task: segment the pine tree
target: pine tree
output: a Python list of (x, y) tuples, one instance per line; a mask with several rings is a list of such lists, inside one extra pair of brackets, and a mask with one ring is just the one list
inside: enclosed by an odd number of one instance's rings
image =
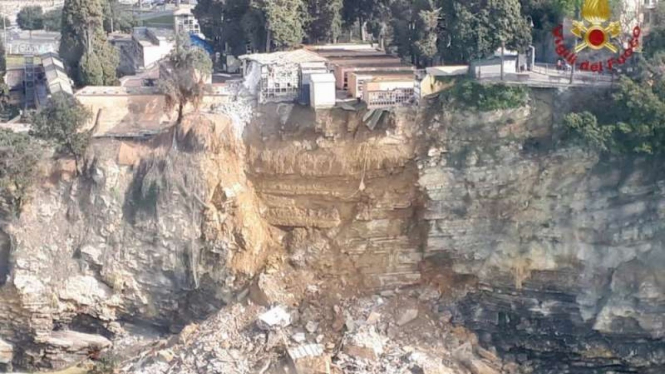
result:
[(270, 43), (274, 44), (278, 50), (291, 49), (301, 44), (304, 36), (304, 4), (302, 0), (257, 0), (254, 6), (262, 11), (265, 16), (268, 34), (267, 41), (267, 49), (270, 49)]
[[(87, 85), (99, 83), (98, 74), (98, 68), (95, 60), (99, 61), (102, 73), (101, 84), (113, 84), (117, 81), (116, 72), (119, 58), (115, 49), (109, 46), (103, 28), (103, 7), (100, 0), (66, 0), (63, 9), (60, 50), (60, 55), (67, 64), (74, 79), (78, 85)], [(86, 71), (82, 72), (82, 59), (86, 54)]]
[(309, 23), (307, 29), (307, 35), (311, 43), (327, 42), (335, 42), (341, 33), (342, 23), (342, 14), (343, 0), (308, 0), (308, 7)]
[(17, 22), (21, 29), (30, 31), (42, 29), (43, 27), (43, 9), (39, 6), (27, 6), (22, 8), (17, 15)]
[(525, 50), (531, 42), (531, 29), (521, 11), (519, 0), (446, 0), (442, 2), (443, 6), (442, 12), (445, 16), (445, 22), (442, 34), (439, 37), (439, 50), (447, 62), (461, 62), (465, 63), (471, 60), (484, 57), (494, 52), (504, 43), (507, 49)]

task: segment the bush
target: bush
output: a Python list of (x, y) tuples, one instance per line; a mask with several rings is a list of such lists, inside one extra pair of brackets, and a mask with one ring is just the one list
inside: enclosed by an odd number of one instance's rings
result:
[(90, 135), (88, 131), (81, 131), (91, 116), (91, 112), (71, 95), (64, 93), (55, 93), (51, 98), (46, 106), (38, 112), (31, 116), (32, 134), (39, 138), (52, 142), (58, 147), (58, 151), (62, 153), (68, 154), (74, 157), (78, 168), (78, 162), (85, 152), (89, 141)]
[(0, 216), (18, 216), (24, 203), (35, 176), (42, 149), (40, 145), (27, 135), (17, 133), (4, 129), (0, 129)]
[(457, 82), (452, 89), (451, 93), (455, 101), (467, 107), (474, 108), (480, 111), (488, 111), (518, 108), (525, 105), (528, 100), (528, 88), (521, 86), (508, 86), (501, 84), (496, 84), (484, 85), (471, 80), (463, 80)]
[(580, 139), (584, 143), (599, 151), (606, 152), (611, 149), (612, 138), (615, 127), (611, 125), (602, 126), (598, 124), (596, 116), (586, 111), (581, 113), (570, 113), (565, 116), (563, 121), (568, 131), (569, 136), (573, 139)]

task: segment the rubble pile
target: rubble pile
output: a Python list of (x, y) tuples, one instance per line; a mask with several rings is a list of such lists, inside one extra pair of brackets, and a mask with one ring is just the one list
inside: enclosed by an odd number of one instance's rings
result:
[[(403, 373), (448, 374), (471, 374), (526, 373), (513, 364), (505, 364), (494, 352), (481, 348), (475, 335), (464, 328), (450, 323), (451, 312), (439, 305), (440, 293), (426, 287), (408, 290), (397, 289), (369, 295), (354, 295), (330, 288), (322, 282), (305, 285), (300, 296), (290, 292), (280, 295), (273, 282), (262, 283), (271, 286), (269, 294), (291, 304), (275, 303), (271, 305), (257, 305), (246, 292), (246, 298), (224, 308), (202, 323), (189, 325), (176, 337), (160, 340), (143, 349), (143, 353), (122, 365), (122, 372), (147, 374), (168, 373), (212, 373), (347, 374), (399, 374)], [(259, 278), (293, 281), (301, 278), (289, 271), (274, 271), (270, 274), (262, 274)], [(293, 284), (280, 284), (279, 288), (294, 291)], [(514, 365), (516, 370), (505, 371)]]

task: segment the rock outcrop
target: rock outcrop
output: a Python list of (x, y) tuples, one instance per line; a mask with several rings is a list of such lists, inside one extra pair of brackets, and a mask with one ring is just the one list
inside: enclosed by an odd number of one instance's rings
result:
[[(363, 122), (363, 113), (338, 109), (315, 113), (298, 106), (280, 105), (261, 107), (239, 141), (221, 117), (193, 117), (175, 131), (148, 142), (97, 140), (82, 177), (68, 177), (63, 166), (54, 168), (19, 220), (0, 235), (0, 338), (14, 345), (14, 364), (25, 367), (58, 367), (106, 346), (99, 343), (128, 335), (125, 323), (156, 325), (164, 334), (211, 314), (205, 322), (188, 325), (177, 338), (160, 340), (136, 360), (128, 360), (128, 372), (158, 373), (174, 367), (186, 374), (204, 366), (208, 372), (263, 372), (287, 362), (296, 367), (332, 366), (359, 373), (410, 370), (429, 373), (660, 373), (665, 371), (665, 220), (665, 176), (652, 161), (642, 160), (599, 160), (599, 156), (559, 142), (558, 116), (579, 104), (576, 91), (534, 90), (528, 107), (485, 113), (452, 110), (436, 100), (422, 107), (386, 112), (371, 130)], [(276, 329), (255, 325), (258, 316), (278, 303), (299, 317)], [(396, 287), (412, 286), (415, 293), (381, 308), (379, 300), (394, 297)], [(70, 334), (87, 334), (75, 346), (51, 344)], [(347, 313), (341, 306), (363, 309)]]
[[(148, 142), (102, 140), (95, 142), (83, 175), (77, 178), (65, 175), (67, 168), (56, 164), (34, 195), (32, 202), (17, 222), (5, 229), (12, 242), (10, 272), (0, 291), (0, 337), (22, 348), (14, 359), (18, 367), (64, 367), (73, 362), (65, 356), (56, 358), (42, 353), (45, 349), (54, 352), (52, 343), (64, 341), (56, 335), (66, 328), (96, 336), (89, 339), (76, 339), (76, 352), (84, 350), (79, 344), (108, 338), (123, 332), (117, 320), (154, 325), (168, 331), (217, 310), (232, 298), (236, 290), (260, 268), (267, 254), (278, 252), (272, 230), (260, 217), (260, 205), (244, 176), (241, 144), (237, 142), (227, 121), (220, 117), (191, 117), (176, 130)], [(93, 353), (100, 345), (91, 343), (86, 350)], [(61, 346), (64, 355), (70, 350), (70, 346)]]
[[(451, 268), (455, 274), (474, 277), (480, 286), (460, 303), (460, 321), (476, 330), (488, 345), (496, 346), (504, 354), (529, 360), (538, 373), (585, 373), (628, 372), (655, 373), (665, 371), (665, 251), (662, 243), (665, 230), (665, 175), (652, 163), (642, 160), (602, 160), (578, 148), (555, 145), (558, 130), (547, 119), (554, 106), (533, 99), (531, 107), (510, 112), (481, 115), (470, 113), (436, 114), (427, 130), (434, 140), (419, 165), (421, 170), (419, 182), (426, 196), (424, 218), (429, 224), (425, 257)], [(551, 92), (535, 92), (537, 99)]]

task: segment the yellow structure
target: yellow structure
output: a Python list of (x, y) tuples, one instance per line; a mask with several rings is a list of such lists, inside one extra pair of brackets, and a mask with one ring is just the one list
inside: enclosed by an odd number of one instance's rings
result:
[(452, 65), (450, 66), (441, 66), (428, 68), (416, 72), (415, 83), (415, 93), (416, 97), (421, 98), (436, 93), (440, 92), (450, 86), (450, 78), (468, 75), (469, 71), (469, 65)]

